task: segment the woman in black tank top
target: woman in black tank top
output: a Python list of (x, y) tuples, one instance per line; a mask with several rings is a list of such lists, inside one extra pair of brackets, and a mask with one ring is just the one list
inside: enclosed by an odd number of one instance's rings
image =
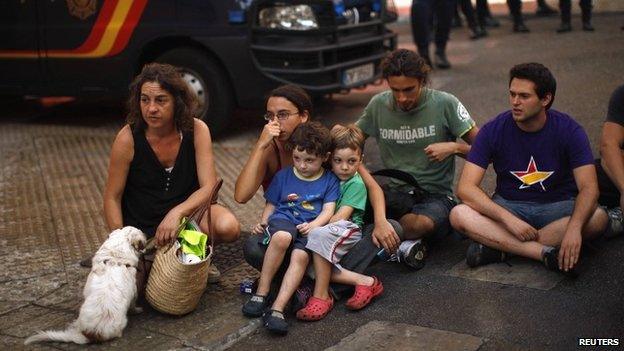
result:
[[(209, 200), (209, 194), (217, 178), (213, 157), (210, 133), (206, 123), (192, 117), (197, 105), (196, 99), (190, 92), (174, 67), (160, 64), (148, 64), (132, 84), (128, 105), (127, 125), (120, 130), (112, 146), (111, 156), (104, 197), (104, 210), (107, 224), (110, 230), (131, 224), (142, 230), (149, 236), (155, 236), (158, 246), (167, 243), (177, 238), (177, 228), (182, 218), (189, 215), (202, 204)], [(211, 209), (212, 225), (211, 229), (206, 228), (208, 222), (205, 217), (199, 223), (203, 230), (214, 234), (215, 242), (231, 242), (239, 238), (240, 224), (229, 210), (217, 204), (213, 204)]]

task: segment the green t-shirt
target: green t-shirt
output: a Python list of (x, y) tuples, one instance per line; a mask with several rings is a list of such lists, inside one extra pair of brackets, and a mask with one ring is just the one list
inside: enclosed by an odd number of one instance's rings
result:
[[(403, 111), (397, 106), (390, 90), (378, 94), (373, 97), (365, 109), (363, 114), (356, 123), (359, 128), (368, 135), (376, 138), (380, 149), (380, 156), (386, 168), (403, 170), (413, 175), (424, 190), (434, 194), (441, 194), (452, 195), (452, 185), (454, 174), (454, 157), (449, 157), (441, 162), (430, 161), (425, 153), (424, 148), (433, 143), (455, 141), (471, 129), (475, 124), (467, 110), (456, 97), (448, 93), (427, 88), (423, 88), (418, 106), (410, 111)], [(393, 186), (399, 187), (401, 182), (393, 182)]]
[(361, 176), (356, 172), (354, 176), (345, 181), (340, 181), (340, 197), (337, 202), (336, 211), (343, 206), (349, 206), (353, 208), (353, 210), (350, 221), (362, 228), (363, 224), (363, 219), (367, 197), (367, 191)]

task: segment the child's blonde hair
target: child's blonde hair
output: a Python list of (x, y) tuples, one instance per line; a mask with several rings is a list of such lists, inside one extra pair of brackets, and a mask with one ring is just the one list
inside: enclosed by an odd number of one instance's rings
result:
[(362, 154), (365, 138), (363, 132), (359, 128), (353, 124), (346, 126), (342, 126), (338, 125), (332, 128), (330, 134), (331, 134), (332, 144), (331, 148), (332, 152), (338, 149), (342, 149), (347, 148), (357, 151), (358, 149)]

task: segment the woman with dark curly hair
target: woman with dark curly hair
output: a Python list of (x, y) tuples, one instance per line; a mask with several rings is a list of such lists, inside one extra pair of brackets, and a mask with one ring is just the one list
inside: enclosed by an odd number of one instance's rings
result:
[[(148, 237), (154, 236), (157, 244), (162, 245), (175, 240), (181, 219), (191, 214), (194, 210), (207, 201), (217, 178), (214, 162), (209, 128), (204, 122), (194, 117), (197, 109), (197, 98), (190, 92), (177, 69), (170, 65), (153, 63), (145, 66), (130, 86), (127, 123), (118, 133), (112, 146), (108, 175), (104, 195), (104, 210), (106, 222), (110, 230), (129, 225), (135, 226), (145, 232)], [(212, 230), (216, 242), (233, 242), (239, 237), (240, 229), (238, 221), (230, 211), (221, 205), (213, 204), (211, 208)], [(206, 216), (198, 222), (206, 233), (208, 222)]]

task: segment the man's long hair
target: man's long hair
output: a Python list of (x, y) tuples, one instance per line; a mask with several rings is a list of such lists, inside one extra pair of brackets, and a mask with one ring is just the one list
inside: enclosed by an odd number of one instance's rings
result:
[(418, 79), (422, 85), (428, 84), (428, 76), (431, 69), (423, 58), (413, 51), (405, 49), (398, 49), (389, 53), (382, 61), (380, 65), (383, 78), (387, 79), (392, 76), (404, 76)]
[(197, 115), (199, 105), (198, 100), (195, 94), (191, 92), (188, 86), (184, 81), (179, 70), (175, 67), (171, 65), (158, 63), (151, 63), (144, 66), (141, 72), (133, 81), (130, 86), (129, 97), (127, 103), (127, 110), (126, 123), (135, 128), (144, 129), (146, 125), (141, 112), (141, 90), (144, 84), (150, 82), (159, 84), (161, 88), (173, 96), (174, 110), (174, 122), (178, 131), (192, 131), (194, 123), (193, 118)]

